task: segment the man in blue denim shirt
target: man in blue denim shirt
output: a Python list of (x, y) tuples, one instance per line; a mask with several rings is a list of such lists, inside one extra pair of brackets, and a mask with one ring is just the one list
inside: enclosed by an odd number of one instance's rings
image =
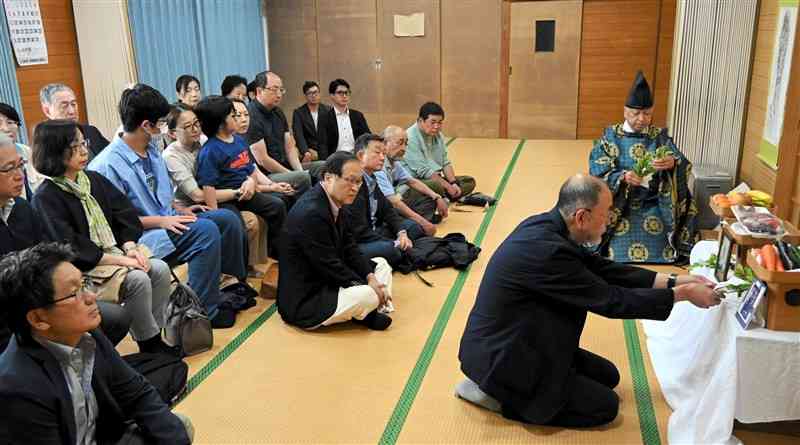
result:
[(159, 122), (169, 111), (169, 104), (158, 91), (147, 85), (139, 84), (123, 92), (119, 105), (120, 116), (123, 124), (123, 132), (89, 164), (88, 168), (104, 175), (127, 196), (140, 213), (140, 218), (145, 230), (140, 242), (148, 246), (154, 255), (172, 265), (189, 262), (189, 284), (203, 302), (215, 328), (227, 328), (235, 323), (236, 311), (222, 302), (218, 285), (221, 272), (237, 277), (242, 281), (246, 279), (246, 235), (240, 219), (233, 212), (224, 209), (209, 211), (202, 205), (175, 208), (173, 190), (165, 162), (160, 153), (150, 142), (151, 136), (159, 133)]

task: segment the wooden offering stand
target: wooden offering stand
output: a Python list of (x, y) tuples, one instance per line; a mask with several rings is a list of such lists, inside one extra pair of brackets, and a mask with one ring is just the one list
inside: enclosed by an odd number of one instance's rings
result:
[(800, 332), (800, 272), (786, 272), (770, 271), (758, 264), (755, 251), (751, 250), (747, 256), (747, 263), (752, 269), (757, 278), (765, 282), (767, 286), (767, 314), (766, 318), (767, 328), (772, 330)]

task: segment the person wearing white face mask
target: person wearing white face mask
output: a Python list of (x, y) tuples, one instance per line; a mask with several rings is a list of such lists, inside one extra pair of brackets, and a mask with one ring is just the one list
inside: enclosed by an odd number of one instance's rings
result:
[(618, 413), (619, 397), (613, 389), (621, 380), (616, 366), (607, 359), (578, 347), (588, 312), (611, 318), (665, 320), (677, 302), (688, 301), (701, 309), (720, 304), (720, 295), (714, 291), (714, 283), (702, 277), (668, 275), (612, 261), (587, 251), (583, 245), (599, 243), (607, 227), (612, 195), (603, 180), (586, 175), (574, 175), (561, 186), (557, 205), (551, 211), (531, 217), (522, 222), (496, 250), (488, 264), (461, 340), (459, 355), (462, 370), (467, 378), (456, 386), (457, 396), (511, 419), (528, 423), (573, 428), (599, 426), (613, 421)]

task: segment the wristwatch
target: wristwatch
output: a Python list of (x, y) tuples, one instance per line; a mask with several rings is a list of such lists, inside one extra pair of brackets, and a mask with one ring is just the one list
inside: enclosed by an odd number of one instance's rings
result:
[(667, 281), (666, 287), (669, 288), (674, 288), (676, 284), (677, 280), (677, 276), (675, 273), (671, 273), (668, 278)]

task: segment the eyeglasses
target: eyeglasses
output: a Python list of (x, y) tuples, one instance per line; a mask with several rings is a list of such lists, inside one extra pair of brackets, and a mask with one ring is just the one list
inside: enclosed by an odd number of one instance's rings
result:
[(10, 167), (0, 169), (0, 173), (5, 174), (13, 173), (14, 172), (18, 171), (23, 174), (26, 163), (27, 165), (27, 160), (23, 159), (21, 159), (19, 163)]
[(349, 96), (351, 95), (351, 91), (347, 90), (339, 90), (334, 92), (335, 95), (344, 96)]
[(13, 120), (7, 119), (0, 119), (0, 125), (3, 125), (11, 127), (17, 127), (19, 126), (19, 122)]
[(286, 89), (282, 87), (274, 86), (272, 87), (265, 87), (264, 89), (272, 91), (274, 93), (276, 93), (281, 92), (279, 93), (284, 94), (286, 93)]
[(70, 108), (74, 108), (77, 109), (78, 107), (78, 102), (76, 101), (63, 101), (65, 102), (61, 102), (57, 103), (57, 108), (62, 111), (65, 111)]
[(356, 177), (358, 178), (350, 177), (339, 177), (348, 183), (350, 185), (354, 187), (358, 187), (360, 188), (363, 183), (363, 177)]
[(318, 90), (311, 90), (307, 92), (304, 94), (307, 96), (316, 96), (320, 94), (320, 91)]
[(88, 151), (90, 145), (90, 141), (85, 139), (83, 141), (77, 142), (70, 145), (70, 147), (73, 151), (77, 151), (79, 148), (83, 148), (83, 149)]
[(85, 301), (86, 297), (91, 294), (92, 295), (96, 294), (96, 288), (94, 284), (89, 278), (84, 278), (82, 281), (81, 287), (73, 293), (64, 297), (54, 300), (47, 306), (51, 306), (63, 301), (73, 298), (80, 298), (81, 301)]
[(199, 120), (194, 120), (194, 121), (185, 125), (181, 127), (180, 128), (185, 131), (188, 131), (193, 128), (196, 129), (200, 129), (201, 127)]

